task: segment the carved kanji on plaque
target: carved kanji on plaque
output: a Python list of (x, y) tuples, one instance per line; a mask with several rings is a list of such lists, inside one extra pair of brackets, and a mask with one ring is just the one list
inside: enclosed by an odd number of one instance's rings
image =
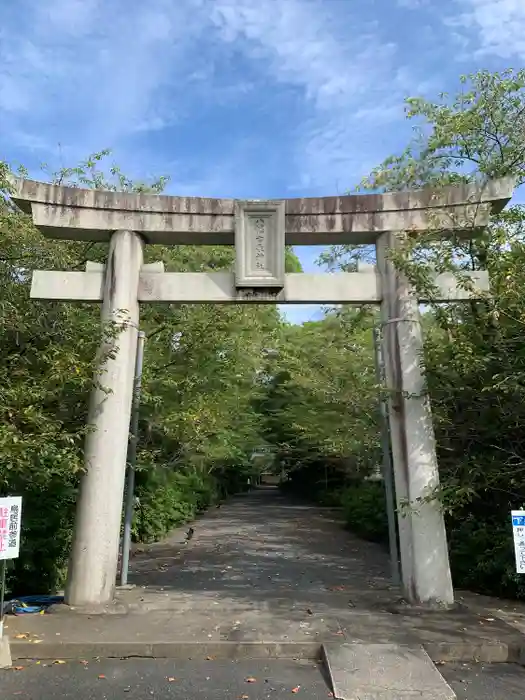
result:
[(235, 238), (236, 260), (236, 287), (251, 287), (282, 288), (284, 284), (285, 260), (285, 202), (263, 201), (244, 201), (235, 203)]

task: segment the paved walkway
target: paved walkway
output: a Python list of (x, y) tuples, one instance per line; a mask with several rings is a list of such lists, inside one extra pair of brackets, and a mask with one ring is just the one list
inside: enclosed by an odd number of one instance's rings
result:
[(389, 583), (387, 555), (381, 547), (360, 540), (344, 530), (336, 512), (287, 500), (276, 489), (266, 488), (232, 500), (219, 509), (213, 509), (194, 523), (194, 537), (184, 545), (186, 528), (176, 531), (165, 541), (145, 548), (134, 555), (130, 579), (135, 588), (118, 592), (118, 614), (78, 616), (62, 605), (63, 613), (9, 618), (7, 631), (13, 641), (13, 655), (46, 657), (58, 655), (128, 656), (133, 654), (159, 656), (219, 655), (258, 656), (281, 655), (315, 657), (322, 643), (338, 641), (350, 642), (423, 644), (435, 660), (513, 660), (523, 647), (524, 636), (482, 608), (474, 612), (464, 609), (448, 613), (416, 613), (399, 608), (400, 592)]
[(186, 528), (174, 532), (170, 538), (147, 549), (133, 558), (130, 582), (148, 588), (140, 597), (143, 604), (157, 606), (160, 591), (169, 599), (171, 594), (200, 595), (243, 609), (263, 609), (275, 619), (283, 613), (288, 624), (290, 611), (296, 611), (299, 618), (318, 616), (324, 611), (368, 610), (372, 604), (395, 602), (401, 596), (388, 580), (388, 561), (384, 550), (376, 545), (363, 542), (344, 530), (339, 513), (288, 500), (275, 488), (262, 488), (231, 501), (225, 506), (210, 511), (193, 525), (195, 534), (187, 545), (181, 545), (185, 538)]

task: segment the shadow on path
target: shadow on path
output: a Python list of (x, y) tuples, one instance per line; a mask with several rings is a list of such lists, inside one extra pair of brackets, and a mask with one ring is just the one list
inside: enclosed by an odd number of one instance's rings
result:
[(194, 536), (188, 544), (184, 544), (186, 528), (182, 528), (160, 543), (149, 546), (133, 560), (131, 582), (137, 585), (134, 594), (127, 592), (126, 600), (136, 611), (161, 610), (171, 611), (175, 618), (216, 620), (221, 639), (234, 640), (253, 633), (284, 639), (297, 635), (330, 638), (337, 635), (348, 641), (412, 643), (416, 639), (430, 645), (445, 640), (477, 645), (485, 639), (493, 641), (518, 634), (499, 619), (488, 620), (462, 607), (453, 612), (417, 614), (393, 612), (401, 598), (401, 591), (390, 582), (388, 553), (379, 545), (362, 540), (344, 529), (340, 513), (335, 510), (313, 506), (285, 497), (276, 487), (263, 487), (231, 500), (219, 509), (212, 509), (194, 523)]
[(335, 511), (306, 505), (283, 496), (275, 486), (255, 490), (246, 495), (235, 498), (219, 509), (213, 509), (194, 523), (194, 536), (187, 546), (183, 544), (185, 530), (175, 531), (168, 539), (149, 547), (133, 561), (131, 581), (137, 585), (191, 593), (201, 592), (218, 593), (255, 600), (289, 599), (310, 604), (319, 599), (345, 609), (367, 608), (381, 596), (389, 603), (401, 597), (399, 592), (389, 584), (387, 554), (378, 545), (360, 540), (343, 529), (339, 514)]

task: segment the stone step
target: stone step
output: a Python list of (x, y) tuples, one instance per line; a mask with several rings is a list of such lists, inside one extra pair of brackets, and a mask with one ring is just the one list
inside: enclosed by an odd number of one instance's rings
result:
[(329, 675), (335, 698), (341, 700), (450, 700), (454, 700), (456, 696), (439, 672), (428, 655), (421, 646), (405, 646), (393, 644), (344, 644), (331, 643), (323, 645), (323, 659)]

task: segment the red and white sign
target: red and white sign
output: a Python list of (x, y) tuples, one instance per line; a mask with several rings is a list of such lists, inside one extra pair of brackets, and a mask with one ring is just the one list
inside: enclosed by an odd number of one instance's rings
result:
[(22, 507), (22, 497), (8, 497), (4, 498), (0, 497), (0, 560), (13, 559), (19, 557)]

